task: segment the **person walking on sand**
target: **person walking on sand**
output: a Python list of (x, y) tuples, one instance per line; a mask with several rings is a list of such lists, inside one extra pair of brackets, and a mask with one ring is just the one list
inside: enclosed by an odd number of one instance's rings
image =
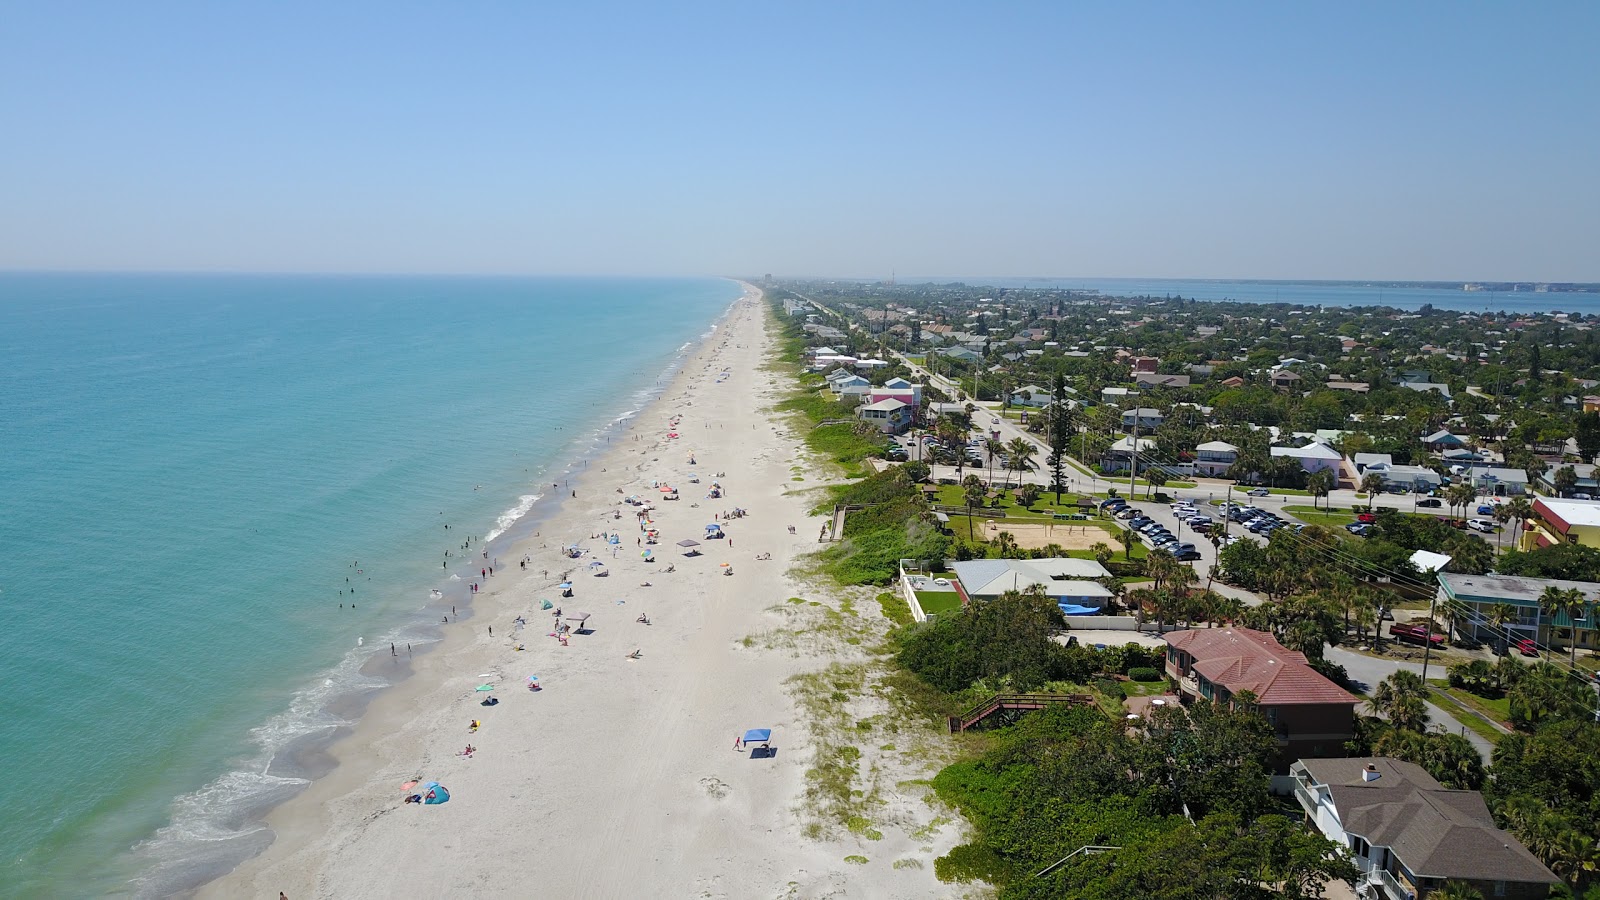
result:
[(733, 750), (737, 751), (741, 749), (743, 741), (742, 740), (742, 736), (736, 734), (735, 740), (733, 746)]

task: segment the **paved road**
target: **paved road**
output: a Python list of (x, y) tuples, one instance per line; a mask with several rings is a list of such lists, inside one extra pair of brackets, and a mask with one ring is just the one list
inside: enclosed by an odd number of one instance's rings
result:
[[(1336, 647), (1328, 647), (1324, 654), (1328, 660), (1344, 667), (1355, 687), (1365, 693), (1370, 694), (1377, 684), (1401, 668), (1420, 674), (1423, 666), (1419, 663), (1374, 658)], [(1431, 719), (1430, 728), (1464, 735), (1482, 755), (1486, 764), (1491, 760), (1493, 745), (1436, 705), (1427, 703)], [(1429, 665), (1429, 677), (1443, 677), (1445, 670), (1444, 666), (1436, 661)]]

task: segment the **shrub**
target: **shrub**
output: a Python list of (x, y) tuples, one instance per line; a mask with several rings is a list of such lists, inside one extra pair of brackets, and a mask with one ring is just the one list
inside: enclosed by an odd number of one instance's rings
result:
[(1145, 667), (1130, 668), (1127, 674), (1131, 680), (1138, 682), (1153, 682), (1160, 681), (1163, 676), (1159, 671), (1153, 668)]

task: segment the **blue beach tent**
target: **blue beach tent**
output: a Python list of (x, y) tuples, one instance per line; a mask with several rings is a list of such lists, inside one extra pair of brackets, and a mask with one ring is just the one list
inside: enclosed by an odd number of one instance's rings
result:
[(449, 791), (437, 782), (429, 782), (423, 785), (424, 805), (438, 805), (449, 801), (450, 797)]
[(750, 729), (745, 732), (742, 740), (745, 744), (760, 743), (766, 743), (770, 742), (771, 736), (771, 729)]

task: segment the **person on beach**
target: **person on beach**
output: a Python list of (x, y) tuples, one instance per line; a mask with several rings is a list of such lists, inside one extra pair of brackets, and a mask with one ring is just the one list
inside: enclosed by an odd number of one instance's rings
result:
[(742, 736), (737, 734), (732, 748), (736, 751), (741, 749), (743, 743)]

